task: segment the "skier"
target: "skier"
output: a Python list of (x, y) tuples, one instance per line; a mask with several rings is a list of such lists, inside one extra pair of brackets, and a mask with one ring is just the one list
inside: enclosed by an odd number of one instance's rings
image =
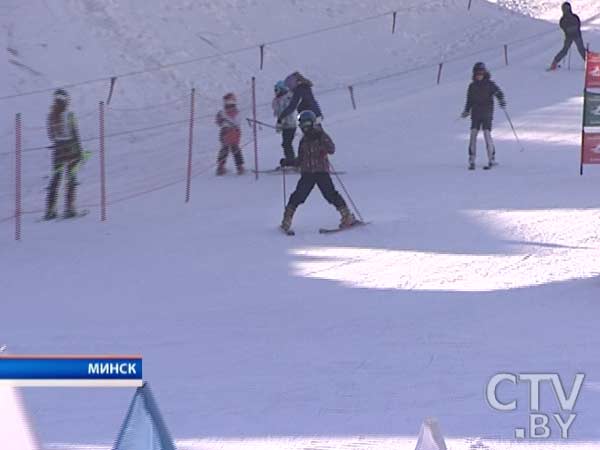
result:
[(289, 234), (293, 217), (297, 207), (305, 201), (316, 184), (323, 196), (329, 203), (335, 206), (341, 216), (340, 229), (356, 225), (357, 221), (348, 208), (346, 202), (335, 188), (329, 172), (328, 155), (335, 153), (335, 146), (331, 138), (317, 123), (317, 115), (312, 111), (302, 111), (298, 117), (298, 124), (303, 133), (298, 152), (298, 162), (301, 172), (301, 177), (295, 190), (291, 195), (285, 209), (281, 227), (283, 231)]
[(77, 216), (75, 205), (76, 187), (78, 185), (76, 176), (78, 167), (82, 157), (82, 151), (78, 129), (74, 113), (68, 110), (70, 98), (67, 92), (61, 88), (54, 92), (54, 101), (47, 119), (47, 128), (48, 136), (52, 144), (52, 172), (47, 190), (45, 221), (57, 218), (56, 206), (59, 186), (63, 173), (66, 168), (66, 203), (64, 217), (69, 218)]
[(298, 72), (294, 72), (286, 78), (285, 83), (288, 88), (293, 92), (293, 95), (288, 106), (279, 114), (277, 123), (281, 124), (284, 118), (296, 110), (299, 113), (306, 111), (312, 111), (315, 115), (317, 119), (316, 124), (320, 126), (323, 118), (320, 107), (314, 96), (312, 89), (313, 83)]
[(581, 22), (578, 16), (572, 12), (572, 8), (569, 2), (562, 3), (562, 9), (563, 15), (560, 20), (559, 24), (565, 35), (565, 38), (563, 47), (555, 57), (549, 69), (550, 70), (556, 70), (560, 62), (567, 54), (573, 42), (576, 44), (578, 51), (583, 59), (585, 60), (586, 56), (586, 51), (581, 32)]
[(244, 161), (240, 146), (241, 131), (239, 113), (236, 98), (233, 93), (227, 93), (223, 98), (224, 108), (217, 113), (215, 120), (216, 124), (220, 127), (220, 134), (219, 136), (221, 147), (217, 157), (217, 167), (216, 174), (219, 176), (226, 174), (226, 170), (225, 166), (228, 155), (231, 151), (239, 175), (244, 174)]
[(505, 97), (502, 91), (491, 78), (490, 73), (482, 62), (479, 62), (474, 65), (473, 70), (472, 81), (468, 88), (466, 104), (461, 117), (465, 118), (471, 115), (471, 128), (469, 148), (469, 170), (474, 170), (475, 166), (477, 139), (479, 130), (483, 129), (487, 152), (488, 163), (483, 169), (489, 169), (496, 164), (495, 157), (495, 149), (491, 133), (494, 109), (494, 96), (498, 100), (500, 107), (504, 109), (506, 105)]
[[(296, 164), (293, 146), (293, 141), (296, 131), (296, 122), (293, 111), (286, 116), (282, 117), (281, 121), (277, 120), (276, 131), (282, 133), (282, 146), (284, 153), (284, 157), (280, 161), (280, 166), (283, 168), (287, 166), (295, 166)], [(275, 116), (279, 119), (279, 115), (289, 106), (293, 94), (288, 89), (283, 81), (278, 81), (274, 86), (275, 96), (272, 102), (272, 108)]]

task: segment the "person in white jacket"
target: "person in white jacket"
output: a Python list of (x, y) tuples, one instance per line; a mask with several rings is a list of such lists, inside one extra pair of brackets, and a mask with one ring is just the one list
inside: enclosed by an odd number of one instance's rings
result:
[[(277, 122), (276, 131), (282, 133), (282, 145), (284, 156), (280, 161), (280, 167), (285, 167), (296, 166), (296, 160), (293, 146), (293, 142), (296, 131), (296, 120), (294, 112), (292, 112), (281, 120)], [(279, 115), (288, 107), (293, 95), (288, 89), (283, 81), (279, 81), (274, 85), (275, 96), (272, 103), (273, 112), (275, 117), (279, 118)]]
[(77, 177), (77, 170), (82, 157), (82, 151), (77, 123), (73, 112), (69, 110), (70, 96), (64, 89), (57, 89), (54, 93), (54, 101), (47, 119), (47, 128), (48, 136), (52, 144), (52, 173), (47, 191), (45, 220), (51, 220), (58, 217), (56, 210), (58, 191), (62, 176), (66, 171), (66, 201), (64, 217), (68, 218), (77, 217), (75, 205), (76, 188), (78, 184)]

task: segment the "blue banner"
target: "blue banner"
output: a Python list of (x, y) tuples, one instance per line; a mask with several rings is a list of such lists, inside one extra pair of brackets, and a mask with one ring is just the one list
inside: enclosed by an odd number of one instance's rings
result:
[(142, 380), (142, 357), (120, 357), (104, 356), (96, 357), (78, 356), (74, 357), (64, 356), (51, 357), (19, 356), (0, 356), (0, 380)]

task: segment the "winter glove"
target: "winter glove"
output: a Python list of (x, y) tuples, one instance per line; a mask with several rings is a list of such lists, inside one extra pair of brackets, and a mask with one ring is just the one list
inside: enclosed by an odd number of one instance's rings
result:
[(499, 104), (502, 109), (506, 109), (507, 104), (505, 100), (504, 99), (499, 101)]
[(463, 111), (462, 115), (461, 113), (461, 118), (466, 118), (470, 115), (469, 111)]
[(275, 127), (275, 129), (277, 133), (281, 133), (283, 129), (283, 128), (282, 124), (278, 121)]

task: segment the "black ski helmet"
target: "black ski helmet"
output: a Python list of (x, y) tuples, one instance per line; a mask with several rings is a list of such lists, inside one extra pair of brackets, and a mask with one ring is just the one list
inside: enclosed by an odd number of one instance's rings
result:
[(487, 72), (487, 69), (484, 63), (482, 62), (477, 62), (473, 67), (472, 72), (473, 70), (473, 74), (477, 73), (478, 72)]
[(298, 118), (298, 126), (303, 130), (313, 128), (315, 124), (317, 119), (316, 114), (310, 110), (306, 110), (299, 113)]
[(60, 102), (69, 103), (70, 97), (69, 99), (69, 95), (66, 90), (62, 89), (57, 89), (56, 91), (55, 89), (53, 96), (55, 101)]

